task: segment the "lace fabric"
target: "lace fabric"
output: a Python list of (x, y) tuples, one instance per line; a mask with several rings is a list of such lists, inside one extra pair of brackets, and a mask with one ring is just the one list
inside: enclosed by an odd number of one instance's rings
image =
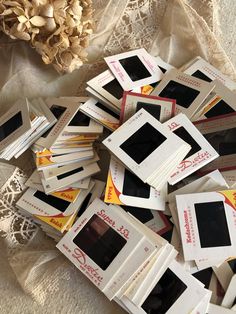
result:
[[(22, 194), (25, 189), (24, 183), (27, 179), (27, 177), (20, 169), (16, 168), (15, 169), (10, 177), (2, 187), (0, 191), (0, 225), (1, 235), (5, 240), (6, 245), (9, 252), (22, 246), (26, 245), (34, 235), (38, 228), (35, 224), (25, 217), (18, 213), (15, 207), (16, 202)], [(5, 165), (1, 164), (2, 173), (6, 171)]]
[(118, 24), (106, 44), (104, 48), (104, 55), (109, 55), (124, 51), (138, 48), (143, 47), (149, 51), (156, 33), (160, 31), (160, 24), (168, 2), (163, 0), (159, 1), (151, 0), (134, 0), (132, 1), (127, 1), (127, 4), (122, 16), (121, 17)]
[[(81, 69), (70, 75), (59, 77), (51, 70), (40, 64), (38, 57), (32, 51), (28, 51), (25, 44), (19, 43), (11, 44), (4, 52), (0, 50), (0, 60), (4, 60), (4, 64), (11, 64), (8, 68), (4, 65), (4, 80), (1, 81), (0, 102), (2, 110), (8, 106), (9, 101), (14, 101), (20, 95), (31, 97), (63, 96), (70, 95), (84, 95), (85, 82), (107, 68), (102, 58), (105, 56), (140, 47), (144, 47), (154, 55), (159, 55), (166, 61), (176, 66), (180, 66), (195, 56), (200, 55), (224, 72), (235, 79), (235, 72), (233, 66), (214, 35), (218, 32), (216, 0), (109, 0), (99, 0), (94, 2), (95, 11), (96, 31), (92, 38), (88, 51), (90, 64), (84, 65)], [(9, 261), (23, 289), (43, 305), (49, 296), (54, 298), (57, 293), (70, 295), (81, 284), (80, 294), (85, 296), (94, 290), (72, 265), (55, 248), (55, 243), (45, 236), (39, 227), (31, 220), (23, 216), (17, 211), (15, 204), (25, 189), (24, 183), (32, 171), (32, 159), (29, 153), (14, 163), (25, 171), (7, 164), (0, 164), (0, 234), (8, 250)], [(104, 313), (114, 313), (114, 306), (93, 291), (93, 298), (99, 298), (104, 306)], [(83, 313), (89, 313), (86, 306)]]

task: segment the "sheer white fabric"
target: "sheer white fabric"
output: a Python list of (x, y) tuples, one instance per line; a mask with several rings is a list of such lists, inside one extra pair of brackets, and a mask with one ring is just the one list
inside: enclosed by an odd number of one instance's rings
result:
[[(7, 109), (10, 104), (21, 96), (34, 97), (77, 95), (83, 95), (86, 81), (106, 68), (102, 58), (105, 56), (140, 47), (144, 47), (154, 55), (159, 55), (165, 60), (178, 67), (199, 54), (230, 77), (236, 78), (233, 66), (214, 35), (219, 32), (217, 16), (217, 0), (109, 0), (94, 0), (95, 14), (94, 18), (97, 24), (96, 33), (92, 36), (89, 51), (89, 63), (74, 73), (60, 76), (50, 67), (43, 65), (35, 52), (28, 47), (26, 43), (10, 41), (3, 36), (1, 43), (0, 56), (1, 75), (0, 82), (0, 114)], [(55, 244), (43, 234), (41, 230), (29, 219), (19, 214), (15, 207), (15, 203), (25, 188), (24, 183), (32, 170), (31, 156), (27, 154), (15, 163), (26, 172), (5, 164), (0, 164), (0, 234), (8, 250), (9, 261), (23, 289), (42, 305), (47, 298), (55, 296), (58, 292), (69, 295), (74, 291), (82, 295), (91, 291), (95, 291), (87, 282), (63, 256), (54, 248)], [(107, 302), (104, 308), (103, 313), (116, 313), (113, 305)], [(101, 296), (93, 292), (93, 296), (99, 298), (102, 303), (106, 302)], [(82, 284), (82, 288), (77, 286)]]

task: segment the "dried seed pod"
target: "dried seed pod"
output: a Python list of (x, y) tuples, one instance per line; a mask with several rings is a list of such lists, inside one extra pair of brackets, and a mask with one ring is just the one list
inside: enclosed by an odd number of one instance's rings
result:
[(43, 6), (40, 11), (40, 15), (44, 17), (46, 17), (53, 18), (54, 12), (53, 6), (50, 4), (46, 4), (48, 5)]
[(46, 23), (44, 27), (46, 31), (51, 32), (53, 32), (56, 28), (56, 24), (54, 18), (47, 18), (46, 21)]

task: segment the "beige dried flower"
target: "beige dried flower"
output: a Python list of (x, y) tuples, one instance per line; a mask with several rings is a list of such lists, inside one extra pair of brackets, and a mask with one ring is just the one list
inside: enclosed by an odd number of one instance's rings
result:
[(42, 57), (42, 60), (47, 64), (53, 64), (56, 69), (61, 72), (71, 72), (75, 69), (80, 67), (86, 60), (87, 55), (85, 49), (88, 45), (89, 39), (89, 35), (93, 33), (92, 8), (92, 0), (34, 0), (30, 1), (26, 0), (10, 1), (6, 1), (0, 0), (0, 29), (13, 39), (20, 39), (30, 41), (31, 44)]

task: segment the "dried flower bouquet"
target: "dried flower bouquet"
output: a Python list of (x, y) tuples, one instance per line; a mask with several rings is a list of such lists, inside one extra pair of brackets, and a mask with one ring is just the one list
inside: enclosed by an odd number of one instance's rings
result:
[(30, 1), (26, 0), (10, 1), (0, 0), (0, 29), (13, 39), (21, 39), (30, 42), (31, 46), (41, 55), (45, 64), (53, 64), (56, 69), (60, 72), (71, 72), (75, 69), (79, 68), (86, 60), (87, 54), (85, 49), (88, 45), (89, 35), (93, 32), (92, 17), (92, 0), (58, 0), (54, 1), (46, 0), (34, 0)]

